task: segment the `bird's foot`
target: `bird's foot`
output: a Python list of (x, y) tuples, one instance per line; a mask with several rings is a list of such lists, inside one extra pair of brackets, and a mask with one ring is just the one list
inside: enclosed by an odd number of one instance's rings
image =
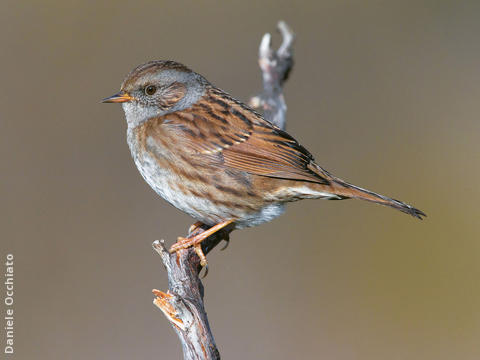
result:
[[(205, 277), (208, 272), (208, 263), (205, 255), (201, 247), (201, 244), (203, 240), (232, 223), (235, 221), (233, 220), (229, 220), (220, 223), (202, 232), (191, 237), (184, 238), (182, 237), (178, 237), (177, 242), (170, 247), (169, 252), (172, 253), (177, 252), (183, 249), (186, 249), (193, 246), (196, 253), (200, 259), (200, 265), (206, 269)], [(193, 232), (203, 225), (200, 221), (190, 226), (189, 233)], [(228, 246), (228, 237), (226, 240)]]

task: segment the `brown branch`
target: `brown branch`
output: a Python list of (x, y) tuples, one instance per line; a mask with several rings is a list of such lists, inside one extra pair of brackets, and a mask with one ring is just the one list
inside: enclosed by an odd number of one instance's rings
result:
[(283, 40), (281, 45), (277, 51), (273, 51), (271, 47), (271, 35), (267, 32), (263, 37), (259, 49), (259, 65), (262, 72), (263, 86), (263, 93), (253, 98), (249, 101), (249, 105), (256, 108), (262, 108), (264, 112), (264, 117), (282, 129), (285, 129), (286, 121), (286, 112), (287, 108), (282, 91), (284, 82), (287, 80), (293, 65), (293, 49), (294, 35), (285, 22), (280, 21), (277, 26), (282, 36)]
[[(181, 342), (185, 360), (200, 360), (220, 359), (220, 355), (215, 343), (208, 321), (203, 302), (204, 289), (199, 276), (201, 270), (200, 261), (193, 248), (181, 250), (174, 254), (170, 254), (162, 241), (157, 240), (153, 244), (154, 249), (158, 252), (167, 271), (169, 288), (166, 293), (159, 290), (152, 290), (156, 297), (153, 302), (165, 315), (176, 332)], [(287, 80), (290, 71), (293, 65), (292, 48), (294, 35), (283, 21), (278, 23), (278, 27), (283, 39), (281, 46), (275, 51), (271, 49), (271, 34), (265, 34), (261, 42), (259, 50), (259, 64), (262, 72), (264, 89), (262, 94), (251, 99), (249, 103), (252, 107), (263, 108), (265, 118), (281, 128), (285, 128), (286, 116), (286, 106), (282, 92), (283, 83)], [(211, 236), (202, 242), (202, 248), (205, 255), (223, 240), (227, 240), (231, 230), (226, 229)], [(207, 229), (198, 227), (189, 237)]]

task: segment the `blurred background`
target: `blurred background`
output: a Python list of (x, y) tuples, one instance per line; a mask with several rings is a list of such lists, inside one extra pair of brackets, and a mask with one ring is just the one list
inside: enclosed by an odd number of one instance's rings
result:
[[(0, 98), (0, 194), (1, 262), (12, 252), (15, 265), (15, 359), (181, 359), (180, 343), (162, 313), (152, 305), (151, 288), (167, 289), (166, 274), (150, 243), (163, 237), (170, 245), (193, 221), (160, 199), (145, 183), (134, 166), (125, 140), (126, 124), (121, 106), (100, 104), (101, 99), (118, 91), (122, 79), (134, 66), (152, 59), (172, 59), (185, 63), (221, 88), (245, 101), (262, 89), (256, 54), (262, 34), (275, 31), (277, 20), (285, 19), (296, 33), (295, 66), (285, 91), (288, 108), (288, 131), (314, 154), (319, 164), (350, 182), (410, 203), (429, 214), (427, 220), (419, 221), (390, 209), (358, 201), (306, 201), (290, 204), (286, 215), (261, 227), (235, 232), (229, 248), (221, 253), (217, 248), (209, 255), (210, 273), (204, 282), (206, 310), (223, 359), (480, 359), (480, 313), (479, 148), (480, 78), (480, 3), (463, 1), (246, 1), (231, 3), (215, 1), (4, 1), (0, 7), (1, 75)], [(1, 352), (6, 338), (2, 329)]]

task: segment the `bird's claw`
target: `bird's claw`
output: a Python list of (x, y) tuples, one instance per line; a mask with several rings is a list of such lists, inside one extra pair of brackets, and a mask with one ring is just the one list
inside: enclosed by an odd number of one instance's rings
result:
[(223, 240), (225, 241), (225, 245), (219, 250), (222, 251), (223, 251), (228, 248), (228, 247), (230, 243), (230, 238), (228, 234), (227, 234)]
[(204, 224), (202, 222), (198, 221), (196, 222), (190, 226), (188, 230), (188, 234), (190, 235), (198, 229), (202, 227)]
[[(206, 265), (201, 268), (199, 275), (200, 278), (202, 279), (206, 278), (206, 275), (207, 277), (209, 271), (209, 267), (207, 263)], [(202, 271), (203, 269), (204, 271), (203, 275), (200, 275), (200, 274)]]
[(204, 267), (208, 265), (208, 262), (205, 255), (204, 254), (200, 243), (194, 245), (194, 249), (200, 260), (200, 264), (203, 268)]

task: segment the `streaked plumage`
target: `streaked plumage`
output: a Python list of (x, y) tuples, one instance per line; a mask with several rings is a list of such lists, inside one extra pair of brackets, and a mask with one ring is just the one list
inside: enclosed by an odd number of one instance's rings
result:
[[(315, 163), (312, 155), (289, 134), (273, 125), (252, 109), (212, 85), (203, 77), (178, 63), (170, 61), (155, 61), (137, 67), (126, 78), (119, 93), (106, 100), (112, 102), (122, 102), (128, 123), (128, 143), (136, 165), (147, 183), (162, 197), (174, 206), (207, 225), (213, 225), (233, 219), (236, 228), (255, 226), (279, 216), (283, 212), (284, 203), (297, 200), (317, 198), (334, 199), (357, 198), (389, 206), (419, 218), (426, 214), (411, 206), (349, 184), (335, 177)], [(155, 94), (147, 95), (153, 89), (147, 86), (155, 86)]]

